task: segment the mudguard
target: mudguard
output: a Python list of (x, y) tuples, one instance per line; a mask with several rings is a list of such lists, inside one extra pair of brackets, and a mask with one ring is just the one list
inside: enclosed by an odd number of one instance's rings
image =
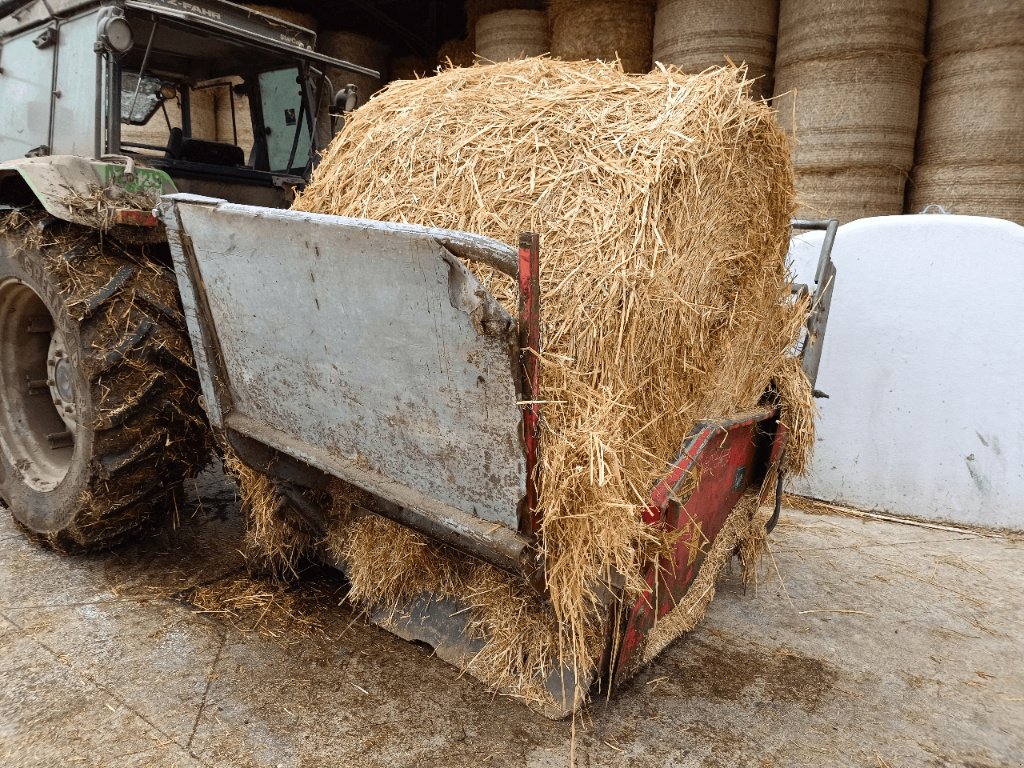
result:
[[(105, 228), (111, 225), (111, 210), (119, 208), (135, 211), (155, 207), (160, 195), (177, 192), (172, 179), (163, 171), (136, 165), (132, 159), (118, 156), (97, 160), (68, 155), (55, 155), (20, 159), (0, 163), (0, 186), (6, 177), (19, 176), (49, 214), (59, 219), (94, 228)], [(140, 222), (129, 219), (115, 222), (124, 226)]]

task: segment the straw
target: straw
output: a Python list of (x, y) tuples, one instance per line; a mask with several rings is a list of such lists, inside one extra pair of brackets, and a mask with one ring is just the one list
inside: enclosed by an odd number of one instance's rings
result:
[[(534, 59), (448, 70), (430, 79), (393, 83), (354, 115), (327, 151), (296, 209), (456, 228), (514, 243), (519, 230), (540, 232), (544, 348), (541, 355), (543, 419), (540, 512), (548, 592), (542, 599), (516, 578), (475, 562), (388, 521), (353, 514), (346, 494), (325, 541), (346, 565), (356, 602), (368, 606), (384, 603), (396, 608), (424, 591), (457, 596), (473, 608), (473, 622), (488, 644), (475, 674), (507, 688), (512, 680), (524, 696), (542, 695), (534, 686), (538, 671), (568, 662), (584, 675), (596, 665), (602, 627), (602, 586), (621, 575), (627, 599), (644, 588), (642, 570), (664, 550), (664, 533), (644, 524), (641, 517), (652, 484), (677, 454), (695, 420), (724, 417), (757, 407), (769, 389), (781, 393), (792, 442), (788, 453), (794, 469), (803, 468), (813, 437), (813, 404), (808, 383), (788, 354), (801, 325), (801, 308), (791, 305), (785, 263), (793, 196), (788, 144), (768, 106), (750, 100), (742, 69), (722, 68), (691, 77), (669, 68), (643, 76), (626, 76), (618, 65)], [(515, 291), (506, 279), (473, 267), (512, 311)], [(520, 632), (507, 623), (511, 604), (524, 623)]]

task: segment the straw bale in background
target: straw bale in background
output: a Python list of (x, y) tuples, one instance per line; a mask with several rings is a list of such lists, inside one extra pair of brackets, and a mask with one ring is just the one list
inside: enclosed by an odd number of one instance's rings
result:
[(389, 64), (389, 73), (391, 81), (397, 81), (421, 79), (431, 74), (434, 70), (432, 62), (425, 57), (409, 55), (391, 57)]
[(653, 37), (653, 61), (675, 65), (687, 72), (699, 72), (709, 67), (730, 63), (747, 65), (748, 77), (756, 81), (751, 91), (756, 98), (770, 98), (772, 91), (772, 76), (774, 65), (776, 32), (778, 23), (778, 0), (658, 0)]
[(855, 166), (890, 166), (906, 173), (913, 163), (923, 57), (909, 54), (881, 54), (873, 52), (839, 58), (823, 58), (800, 61), (778, 69), (775, 82), (776, 97), (774, 101), (782, 128), (794, 136), (793, 160), (795, 169), (833, 170)]
[(481, 16), (477, 22), (475, 29), (476, 51), (483, 61), (497, 62), (525, 58), (544, 54), (550, 51), (550, 38), (547, 14), (541, 10), (515, 10), (498, 11)]
[[(524, 687), (538, 669), (551, 668), (551, 644), (584, 674), (596, 664), (594, 644), (601, 622), (595, 590), (613, 571), (625, 575), (630, 595), (643, 588), (641, 568), (657, 556), (661, 536), (641, 521), (646, 495), (697, 419), (724, 416), (755, 407), (773, 381), (781, 393), (793, 439), (789, 455), (796, 471), (803, 467), (813, 438), (813, 404), (808, 383), (788, 353), (800, 326), (800, 310), (791, 305), (785, 264), (793, 199), (788, 145), (767, 105), (746, 98), (747, 82), (731, 67), (691, 77), (669, 70), (631, 78), (616, 65), (536, 59), (448, 70), (431, 79), (395, 82), (352, 117), (326, 153), (296, 209), (462, 229), (513, 243), (523, 229), (540, 232), (543, 330), (542, 377), (543, 422), (540, 511), (550, 607), (511, 576), (494, 572), (504, 592), (558, 635), (493, 630), (485, 654), (494, 663), (485, 680), (518, 679)], [(474, 607), (476, 620), (488, 625), (488, 604), (473, 588), (481, 572), (462, 573), (465, 557), (423, 540), (413, 555), (388, 545), (389, 535), (374, 538), (386, 551), (364, 559), (353, 554), (351, 525), (334, 532), (359, 576), (365, 603), (404, 581), (393, 570), (422, 573), (423, 548), (449, 565), (433, 564), (432, 572), (456, 579), (446, 585)], [(475, 267), (501, 300), (514, 308), (514, 291), (506, 279)]]
[[(801, 215), (812, 215), (814, 210), (829, 210), (842, 222), (865, 216), (901, 213), (904, 181), (912, 166), (919, 108), (928, 0), (781, 0), (773, 104), (778, 110), (781, 124), (793, 140), (793, 156)], [(881, 182), (873, 187), (870, 178)]]
[(924, 165), (915, 167), (911, 183), (908, 213), (921, 213), (928, 205), (939, 205), (946, 213), (998, 217), (1024, 225), (1024, 162), (1001, 165), (982, 164), (976, 165)]
[(1021, 95), (1021, 84), (1024, 79), (1024, 5), (1018, 0), (985, 0), (976, 3), (965, 0), (934, 0), (929, 36), (929, 64), (926, 72), (915, 167), (908, 197), (908, 212), (917, 212), (929, 204), (938, 204), (952, 212), (1005, 217), (1024, 224), (1024, 99)]
[(655, 0), (550, 0), (549, 11), (551, 26), (551, 54), (565, 60), (581, 60), (598, 59), (604, 61), (614, 61), (618, 56), (625, 72), (642, 73), (650, 70)]
[(323, 54), (380, 72), (381, 76), (377, 78), (331, 67), (326, 72), (336, 93), (350, 83), (359, 86), (359, 104), (364, 103), (387, 83), (388, 73), (389, 46), (378, 39), (343, 30), (329, 30), (318, 34), (318, 48)]
[(471, 66), (475, 61), (473, 45), (467, 37), (466, 39), (447, 41), (440, 46), (437, 53), (436, 62), (437, 67), (446, 68), (450, 66), (459, 67)]
[(928, 56), (933, 59), (960, 51), (978, 51), (989, 48), (1021, 45), (1024, 40), (1024, 4), (1018, 0), (932, 0), (928, 37)]
[(928, 9), (928, 0), (780, 0), (776, 68), (811, 59), (831, 58), (841, 59), (853, 52), (876, 52), (883, 55), (905, 53), (921, 57)]
[(906, 176), (904, 172), (892, 167), (849, 166), (833, 170), (805, 170), (798, 173), (797, 212), (798, 217), (817, 219), (837, 218), (843, 222), (860, 218), (900, 213), (902, 209)]
[(472, 35), (479, 20), (484, 16), (495, 13), (512, 10), (523, 10), (544, 11), (546, 4), (546, 0), (466, 0), (464, 5), (467, 19), (467, 31)]

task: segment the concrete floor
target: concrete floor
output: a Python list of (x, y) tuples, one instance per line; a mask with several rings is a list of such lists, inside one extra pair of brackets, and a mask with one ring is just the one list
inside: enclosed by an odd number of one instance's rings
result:
[[(101, 556), (65, 559), (25, 542), (5, 512), (0, 518), (0, 765), (18, 766), (567, 766), (573, 726), (542, 719), (513, 701), (493, 696), (419, 647), (404, 643), (337, 606), (343, 586), (329, 574), (317, 574), (299, 591), (226, 603), (232, 612), (199, 613), (194, 603), (222, 610), (210, 595), (268, 591), (244, 582), (233, 491), (217, 475), (207, 476), (186, 522), (177, 531), (151, 534), (138, 544)], [(727, 577), (700, 630), (674, 644), (613, 701), (595, 703), (575, 728), (576, 755), (579, 766), (1024, 766), (1024, 541), (790, 511), (774, 534), (771, 578), (754, 593)]]

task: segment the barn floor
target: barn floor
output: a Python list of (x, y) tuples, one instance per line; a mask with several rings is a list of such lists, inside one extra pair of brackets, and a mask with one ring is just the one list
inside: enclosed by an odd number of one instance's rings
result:
[[(10, 766), (567, 766), (572, 724), (543, 720), (515, 702), (490, 694), (419, 647), (398, 640), (337, 606), (343, 585), (330, 573), (314, 574), (302, 588), (281, 593), (247, 579), (235, 546), (239, 533), (233, 491), (218, 474), (205, 475), (179, 529), (100, 557), (62, 558), (29, 544), (4, 512), (0, 518), (0, 765)], [(774, 535), (770, 577), (754, 594), (729, 576), (699, 630), (675, 644), (612, 701), (595, 703), (575, 728), (576, 755), (579, 766), (821, 766), (1024, 766), (1024, 540), (788, 511)]]

